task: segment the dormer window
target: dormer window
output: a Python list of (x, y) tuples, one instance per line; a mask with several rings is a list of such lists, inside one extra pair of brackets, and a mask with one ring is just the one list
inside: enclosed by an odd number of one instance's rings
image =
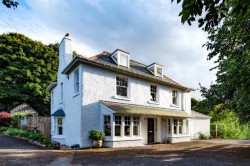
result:
[(129, 68), (129, 64), (130, 58), (129, 53), (126, 52), (118, 49), (111, 55), (111, 57), (115, 62), (117, 65), (127, 67)]
[(159, 77), (163, 77), (163, 66), (155, 63), (152, 64), (147, 67), (147, 68), (153, 75)]

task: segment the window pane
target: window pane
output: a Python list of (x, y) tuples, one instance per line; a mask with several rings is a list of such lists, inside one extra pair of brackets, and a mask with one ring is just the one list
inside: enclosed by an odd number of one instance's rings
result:
[(138, 135), (139, 132), (138, 131), (139, 126), (133, 126), (133, 135)]
[(125, 126), (124, 133), (125, 136), (130, 136), (130, 126)]
[(105, 115), (104, 118), (104, 132), (105, 136), (111, 136), (111, 126), (110, 119), (110, 115)]
[(178, 91), (174, 90), (172, 92), (172, 102), (173, 104), (177, 104), (177, 92)]
[(128, 67), (128, 56), (124, 54), (120, 53), (120, 65)]
[(177, 119), (174, 119), (174, 134), (177, 134)]
[(171, 134), (171, 119), (168, 119), (168, 134)]
[(57, 120), (58, 134), (58, 135), (62, 135), (63, 132), (62, 119), (61, 117), (58, 117)]
[(161, 67), (157, 67), (157, 76), (162, 76), (162, 68)]
[(157, 99), (157, 86), (153, 85), (150, 85), (150, 91), (151, 97), (151, 101), (156, 101)]
[(117, 95), (126, 97), (127, 95), (128, 80), (127, 78), (123, 77), (116, 77), (117, 92)]
[(121, 136), (121, 126), (115, 126), (115, 136)]

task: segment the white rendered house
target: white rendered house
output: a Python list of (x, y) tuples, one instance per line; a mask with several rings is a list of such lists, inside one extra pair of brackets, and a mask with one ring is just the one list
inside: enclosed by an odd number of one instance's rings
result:
[(112, 53), (104, 52), (98, 55), (88, 58), (80, 56), (72, 57), (71, 39), (68, 34), (61, 41), (59, 49), (59, 64), (57, 80), (49, 85), (47, 89), (51, 94), (51, 139), (65, 145), (70, 146), (74, 144), (78, 144), (83, 148), (92, 146), (92, 142), (88, 137), (88, 131), (92, 129), (100, 130), (105, 133), (104, 146), (110, 147), (142, 146), (150, 143), (177, 142), (188, 141), (193, 138), (197, 138), (197, 133), (202, 132), (209, 135), (210, 131), (210, 117), (191, 111), (191, 92), (193, 89), (185, 87), (168, 78), (163, 73), (163, 66), (156, 63), (147, 65), (131, 60), (131, 55), (125, 51), (118, 49)]

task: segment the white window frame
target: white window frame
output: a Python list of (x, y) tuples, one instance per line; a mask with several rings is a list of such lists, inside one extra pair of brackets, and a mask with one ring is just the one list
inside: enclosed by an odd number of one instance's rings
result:
[[(128, 77), (121, 76), (117, 75), (116, 78), (116, 96), (123, 98), (129, 98), (129, 81)], [(118, 78), (122, 78), (127, 80), (127, 86), (125, 87), (121, 85), (119, 85), (117, 84), (117, 80)], [(122, 88), (126, 88), (126, 96), (119, 95), (118, 92), (118, 87)]]
[[(105, 137), (111, 137), (112, 135), (112, 118), (111, 120), (112, 116), (108, 114), (104, 114), (103, 117), (103, 125), (102, 123), (103, 132), (105, 135)], [(105, 132), (105, 127), (109, 125), (107, 124), (105, 124), (105, 116), (109, 116), (109, 123), (110, 131), (110, 135), (106, 135)]]
[[(179, 92), (178, 91), (174, 89), (173, 91), (172, 89), (172, 105), (174, 105), (178, 106), (179, 104), (178, 98), (178, 94)], [(175, 97), (175, 102), (174, 103), (174, 99)], [(175, 96), (174, 95), (175, 93)]]
[[(118, 115), (115, 115), (114, 118), (114, 123), (115, 121), (114, 125), (115, 124), (114, 131), (114, 136), (117, 137), (121, 137), (122, 135), (122, 121), (123, 123), (122, 118), (123, 120), (122, 116)], [(115, 130), (116, 130), (116, 126), (119, 126), (120, 128), (120, 135), (116, 135)], [(119, 117), (120, 117), (120, 121), (119, 119), (120, 123), (116, 123), (117, 122), (118, 122), (116, 118)]]
[[(132, 133), (131, 132), (131, 121), (132, 117), (131, 116), (124, 116), (123, 120), (124, 118), (124, 133), (123, 133), (125, 137), (131, 137)], [(127, 126), (128, 128), (129, 126), (129, 135), (126, 135), (126, 131), (125, 131)], [(126, 117), (130, 118), (129, 119), (129, 120), (130, 121), (126, 120)], [(126, 122), (129, 122), (129, 124), (126, 124)]]
[[(134, 136), (140, 136), (140, 118), (141, 117), (137, 116), (132, 118), (133, 119), (132, 123), (133, 121), (132, 125), (133, 123), (132, 128), (132, 135)], [(138, 129), (138, 134), (136, 135), (134, 133), (134, 129), (135, 125)], [(138, 120), (138, 124), (135, 124), (135, 119), (137, 119)]]
[[(153, 102), (158, 102), (159, 101), (158, 98), (158, 86), (156, 85), (151, 84), (150, 87), (150, 98), (151, 96), (150, 101)], [(152, 92), (151, 90), (153, 86), (154, 87), (156, 88), (156, 92)], [(154, 93), (155, 95), (155, 100), (152, 100), (152, 96), (151, 93)], [(151, 88), (151, 86), (152, 86), (152, 87)]]
[(63, 82), (61, 82), (60, 87), (60, 92), (61, 90), (60, 97), (61, 102), (63, 102), (63, 96), (64, 98), (63, 90), (64, 90), (63, 86)]
[[(64, 134), (64, 129), (63, 125), (64, 121), (63, 123), (64, 119), (63, 121), (64, 118), (60, 116), (56, 116), (55, 118), (54, 116), (54, 126), (55, 130), (53, 131), (55, 131), (55, 135), (58, 136), (63, 136)], [(62, 125), (61, 123), (62, 130), (62, 134), (59, 134), (59, 125), (58, 127), (59, 117), (61, 120)]]
[(51, 91), (51, 107), (55, 106), (54, 105), (54, 91), (55, 90)]
[(74, 73), (74, 93), (77, 94), (79, 93), (80, 89), (80, 81), (79, 83), (80, 78), (78, 77), (80, 77), (79, 70), (78, 68)]
[[(111, 56), (111, 57), (115, 62), (118, 66), (122, 66), (125, 67), (130, 68), (130, 57), (129, 53), (124, 52), (119, 50), (116, 50)], [(121, 57), (123, 56), (125, 57), (127, 62), (125, 63), (127, 64), (122, 64), (121, 61)]]

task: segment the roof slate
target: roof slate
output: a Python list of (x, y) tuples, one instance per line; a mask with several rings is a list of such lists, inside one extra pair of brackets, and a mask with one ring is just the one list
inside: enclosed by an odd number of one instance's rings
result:
[(147, 65), (137, 62), (133, 60), (130, 60), (130, 68), (125, 67), (117, 65), (110, 56), (111, 55), (110, 53), (106, 51), (102, 53), (89, 58), (84, 57), (80, 56), (76, 56), (70, 63), (63, 71), (62, 73), (64, 74), (68, 74), (72, 69), (76, 65), (80, 63), (86, 63), (91, 65), (95, 65), (101, 67), (115, 71), (125, 73), (129, 75), (130, 74), (139, 78), (142, 78), (149, 79), (152, 81), (159, 82), (162, 84), (166, 84), (170, 86), (190, 91), (194, 90), (194, 89), (183, 86), (164, 75), (163, 78), (154, 76), (154, 75), (147, 70)]
[(191, 113), (192, 117), (198, 119), (209, 119), (212, 117), (207, 115), (206, 115), (192, 110)]

